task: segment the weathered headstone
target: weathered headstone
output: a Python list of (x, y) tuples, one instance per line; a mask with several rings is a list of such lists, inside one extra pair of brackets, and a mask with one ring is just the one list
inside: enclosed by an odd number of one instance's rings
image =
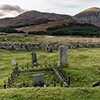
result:
[(48, 52), (52, 52), (52, 48), (49, 43), (48, 45), (47, 43), (46, 48), (47, 53)]
[(47, 45), (46, 47), (46, 52), (50, 51), (49, 50), (49, 47)]
[(68, 63), (67, 62), (67, 47), (63, 45), (59, 47), (59, 63), (60, 65)]
[(34, 87), (38, 86), (43, 87), (44, 87), (44, 74), (35, 74), (37, 75), (33, 75), (33, 79)]
[(35, 52), (33, 52), (31, 53), (32, 57), (32, 63), (33, 65), (36, 61), (37, 63), (37, 57)]
[(16, 65), (15, 59), (12, 59), (12, 64), (13, 66)]

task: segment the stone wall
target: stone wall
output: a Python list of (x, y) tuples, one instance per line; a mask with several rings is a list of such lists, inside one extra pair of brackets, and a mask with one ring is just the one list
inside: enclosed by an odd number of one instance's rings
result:
[[(0, 43), (0, 48), (4, 49), (8, 49), (21, 50), (26, 50), (39, 49), (45, 49), (47, 45), (48, 44), (41, 44), (27, 43), (23, 44), (25, 43)], [(100, 43), (71, 43), (73, 44), (68, 43), (66, 44), (50, 44), (53, 49), (55, 49), (62, 45), (68, 46), (70, 48), (76, 48), (89, 47), (100, 47)]]

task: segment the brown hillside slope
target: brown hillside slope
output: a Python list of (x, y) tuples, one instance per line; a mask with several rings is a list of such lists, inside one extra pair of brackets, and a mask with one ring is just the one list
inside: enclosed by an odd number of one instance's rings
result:
[(32, 10), (34, 11), (28, 11), (23, 13), (16, 17), (12, 18), (6, 18), (0, 19), (0, 27), (9, 26), (13, 26), (24, 25), (35, 24), (40, 23), (44, 23), (46, 21), (63, 20), (73, 19), (72, 18), (72, 17), (68, 15), (64, 15), (51, 13), (44, 13), (36, 11)]
[(32, 31), (30, 32), (35, 31), (47, 31), (45, 30), (49, 27), (59, 26), (64, 25), (62, 24), (69, 25), (71, 23), (75, 24), (76, 23), (84, 23), (84, 22), (73, 20), (75, 19), (71, 19), (67, 20), (61, 21), (50, 22), (43, 24), (30, 26), (18, 28), (15, 29), (19, 31), (22, 30), (27, 33), (27, 32)]

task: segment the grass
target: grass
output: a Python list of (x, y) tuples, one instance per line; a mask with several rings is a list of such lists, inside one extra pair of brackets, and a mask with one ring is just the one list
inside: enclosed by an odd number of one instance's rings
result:
[[(35, 71), (37, 72), (20, 72), (13, 83), (12, 83), (11, 87), (13, 87), (18, 86), (16, 87), (21, 86), (23, 86), (23, 82), (25, 82), (25, 85), (33, 85), (33, 75), (38, 74), (42, 74), (43, 72), (44, 76), (44, 83), (47, 83), (53, 81), (53, 79), (57, 79), (55, 80), (60, 81), (58, 77), (57, 76), (54, 71), (37, 71), (39, 72)], [(60, 87), (60, 83), (59, 83), (56, 85)], [(51, 84), (50, 87), (53, 87), (53, 84)]]
[[(100, 72), (98, 72), (97, 67), (100, 67), (100, 48), (79, 48), (77, 49), (69, 49), (69, 52), (67, 53), (69, 66), (62, 69), (66, 74), (67, 75), (71, 75), (71, 77), (70, 86), (65, 87), (47, 87), (43, 88), (37, 87), (19, 88), (3, 89), (3, 84), (4, 80), (8, 80), (7, 79), (10, 75), (14, 67), (14, 66), (11, 65), (11, 59), (15, 59), (18, 63), (19, 65), (23, 65), (27, 63), (31, 63), (31, 52), (33, 52), (33, 51), (37, 53), (38, 62), (41, 63), (45, 62), (46, 60), (49, 64), (49, 62), (53, 62), (53, 60), (56, 60), (57, 63), (59, 63), (59, 54), (57, 49), (53, 50), (53, 52), (46, 52), (46, 50), (31, 50), (27, 51), (9, 50), (0, 49), (0, 90), (0, 99), (6, 98), (3, 100), (22, 100), (20, 99), (27, 100), (48, 100), (46, 99), (55, 100), (94, 100), (98, 100), (100, 97), (100, 86), (94, 87), (92, 87), (92, 84), (100, 80)], [(17, 77), (20, 78), (22, 75), (25, 80), (25, 78), (27, 82), (28, 78), (30, 80), (32, 79), (31, 75), (35, 74), (33, 72), (28, 74), (30, 75), (27, 78), (26, 77), (27, 73), (19, 73), (21, 74)], [(18, 82), (18, 78), (17, 80), (14, 82)], [(52, 78), (53, 77), (49, 77), (51, 80)], [(51, 76), (50, 74), (51, 72), (48, 75), (49, 76)], [(42, 72), (45, 73), (47, 74), (47, 72)], [(49, 78), (47, 77), (47, 79)]]
[(49, 100), (47, 99), (52, 100), (99, 100), (100, 96), (99, 93), (100, 95), (100, 88), (98, 87), (93, 88), (87, 87), (79, 87), (71, 88), (73, 87), (67, 88), (65, 88), (61, 87), (63, 88), (57, 87), (53, 88), (49, 87), (45, 88), (41, 88), (37, 87), (38, 88), (29, 88), (13, 89), (7, 89), (6, 91), (4, 90), (1, 91), (0, 89), (0, 95), (2, 95), (1, 99), (2, 98), (6, 98), (3, 100)]
[(50, 36), (38, 35), (34, 35), (20, 34), (10, 34), (3, 36), (1, 34), (0, 38), (1, 43), (2, 42), (6, 42), (13, 43), (11, 42), (15, 43), (14, 42), (20, 43), (18, 42), (25, 43), (97, 43), (98, 42), (99, 43), (100, 42), (100, 38), (94, 38), (96, 37), (92, 38), (88, 37), (72, 36)]

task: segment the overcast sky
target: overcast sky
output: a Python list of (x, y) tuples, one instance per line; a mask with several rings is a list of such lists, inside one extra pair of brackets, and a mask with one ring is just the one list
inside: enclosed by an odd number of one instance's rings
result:
[(99, 7), (100, 9), (100, 0), (0, 0), (0, 18), (8, 17), (12, 17), (17, 16), (17, 15), (22, 13), (26, 11), (33, 10), (41, 11), (42, 12), (57, 13), (61, 14), (74, 15), (82, 11), (91, 7)]

